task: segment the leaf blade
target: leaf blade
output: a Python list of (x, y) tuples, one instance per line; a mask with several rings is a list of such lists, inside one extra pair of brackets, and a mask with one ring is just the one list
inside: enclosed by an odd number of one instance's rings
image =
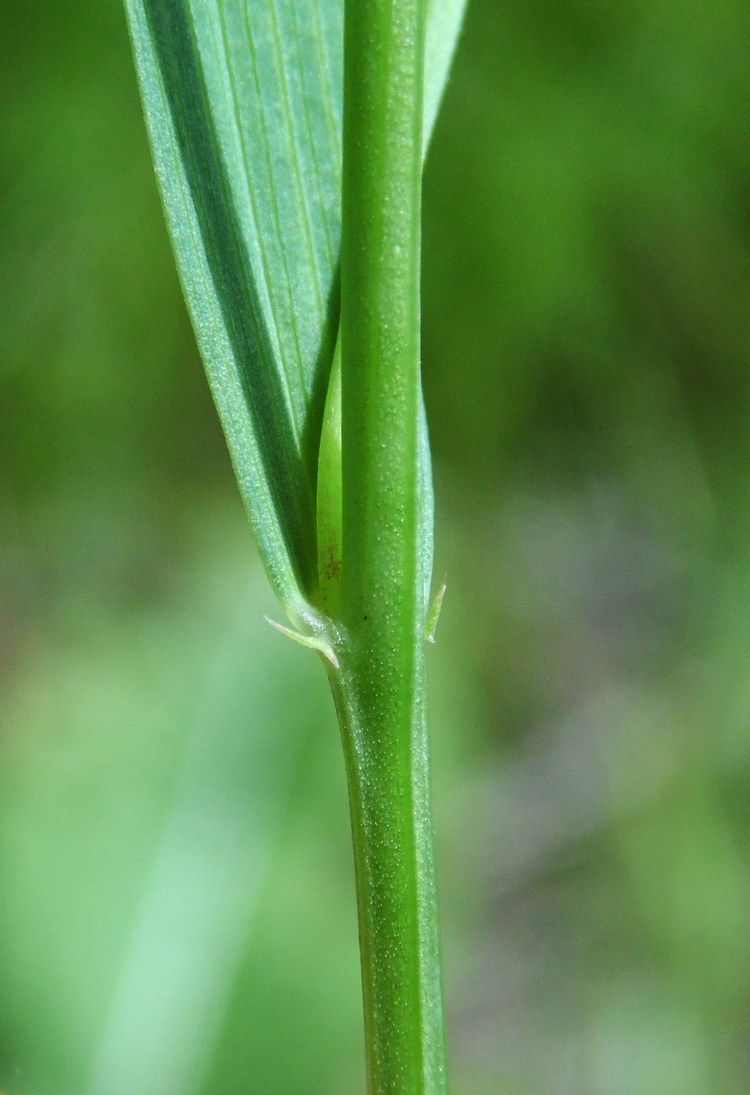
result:
[[(184, 293), (239, 485), (271, 584), (295, 624), (304, 618), (317, 586), (315, 502), (318, 451), (328, 380), (338, 322), (338, 270), (341, 224), (342, 0), (315, 0), (307, 6), (288, 0), (125, 0), (146, 118), (165, 211)], [(435, 120), (464, 0), (432, 0), (429, 9), (425, 118), (427, 134)], [(429, 453), (423, 444), (420, 455), (422, 481), (429, 481)], [(450, 43), (440, 39), (443, 27), (453, 36)]]

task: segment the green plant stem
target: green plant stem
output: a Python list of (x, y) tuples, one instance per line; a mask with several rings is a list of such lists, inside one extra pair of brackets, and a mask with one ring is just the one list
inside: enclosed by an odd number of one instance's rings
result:
[(340, 670), (328, 669), (340, 722), (348, 780), (359, 921), (368, 1091), (373, 1095), (439, 1095), (447, 1090), (440, 962), (429, 794), (429, 761), (424, 718), (418, 717), (410, 728), (408, 752), (389, 737), (394, 727), (387, 727), (382, 739), (373, 738), (377, 724), (357, 706), (359, 683), (356, 669), (344, 659)]
[(368, 1086), (373, 1095), (432, 1095), (446, 1090), (424, 708), (424, 580), (420, 537), (425, 535), (419, 511), (418, 440), (420, 377), (419, 303), (424, 7), (422, 0), (347, 0), (345, 10), (343, 224), (342, 244), (342, 414), (343, 554), (341, 604), (344, 640), (340, 646), (340, 668), (329, 670), (341, 725), (349, 784), (360, 929)]

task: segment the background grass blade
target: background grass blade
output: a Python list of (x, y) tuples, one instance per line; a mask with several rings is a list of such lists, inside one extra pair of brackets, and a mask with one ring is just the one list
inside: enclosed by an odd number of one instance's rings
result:
[[(315, 480), (323, 408), (338, 318), (338, 269), (340, 240), (342, 73), (342, 3), (336, 0), (300, 5), (291, 0), (268, 0), (250, 5), (244, 0), (127, 0), (128, 16), (157, 173), (184, 291), (239, 483), (273, 587), (294, 619), (315, 589)], [(459, 21), (456, 1), (435, 0), (430, 9), (433, 30), (426, 116), (433, 123)]]
[(186, 737), (182, 767), (145, 875), (139, 906), (102, 1027), (86, 1092), (90, 1095), (189, 1095), (205, 1089), (207, 1065), (216, 1049), (244, 948), (263, 901), (268, 872), (288, 810), (293, 778), (314, 717), (290, 734), (280, 732), (285, 721), (282, 676), (275, 672), (273, 658), (279, 659), (279, 646), (269, 642), (263, 620), (248, 613), (248, 595), (236, 602), (227, 621), (227, 636), (215, 642), (195, 717)]

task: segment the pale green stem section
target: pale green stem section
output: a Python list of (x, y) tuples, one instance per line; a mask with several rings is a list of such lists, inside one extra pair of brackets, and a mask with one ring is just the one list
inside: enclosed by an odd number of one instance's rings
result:
[(356, 705), (361, 682), (356, 668), (343, 656), (340, 671), (328, 668), (341, 728), (348, 780), (358, 906), (367, 1068), (367, 1091), (373, 1095), (441, 1095), (447, 1091), (440, 960), (430, 810), (428, 743), (423, 709), (418, 710), (409, 731), (408, 749), (401, 749), (390, 727), (380, 739), (372, 735), (377, 723)]

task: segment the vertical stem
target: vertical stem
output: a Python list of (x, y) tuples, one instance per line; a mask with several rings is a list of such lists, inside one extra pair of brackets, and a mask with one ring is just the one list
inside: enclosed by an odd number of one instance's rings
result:
[(359, 915), (369, 1092), (373, 1095), (435, 1095), (446, 1090), (424, 711), (424, 591), (420, 559), (418, 499), (418, 437), (420, 374), (419, 305), (424, 0), (345, 0), (345, 26), (341, 364), (342, 407), (343, 560), (340, 610), (346, 638), (340, 652), (340, 668), (330, 673), (342, 730), (349, 783)]
[(429, 763), (424, 721), (418, 716), (410, 733), (410, 757), (405, 757), (391, 726), (385, 727), (385, 741), (372, 738), (379, 721), (358, 708), (359, 673), (345, 659), (338, 670), (329, 671), (341, 729), (348, 780), (358, 906), (368, 1090), (371, 1095), (442, 1095), (447, 1091), (440, 963), (429, 795)]

